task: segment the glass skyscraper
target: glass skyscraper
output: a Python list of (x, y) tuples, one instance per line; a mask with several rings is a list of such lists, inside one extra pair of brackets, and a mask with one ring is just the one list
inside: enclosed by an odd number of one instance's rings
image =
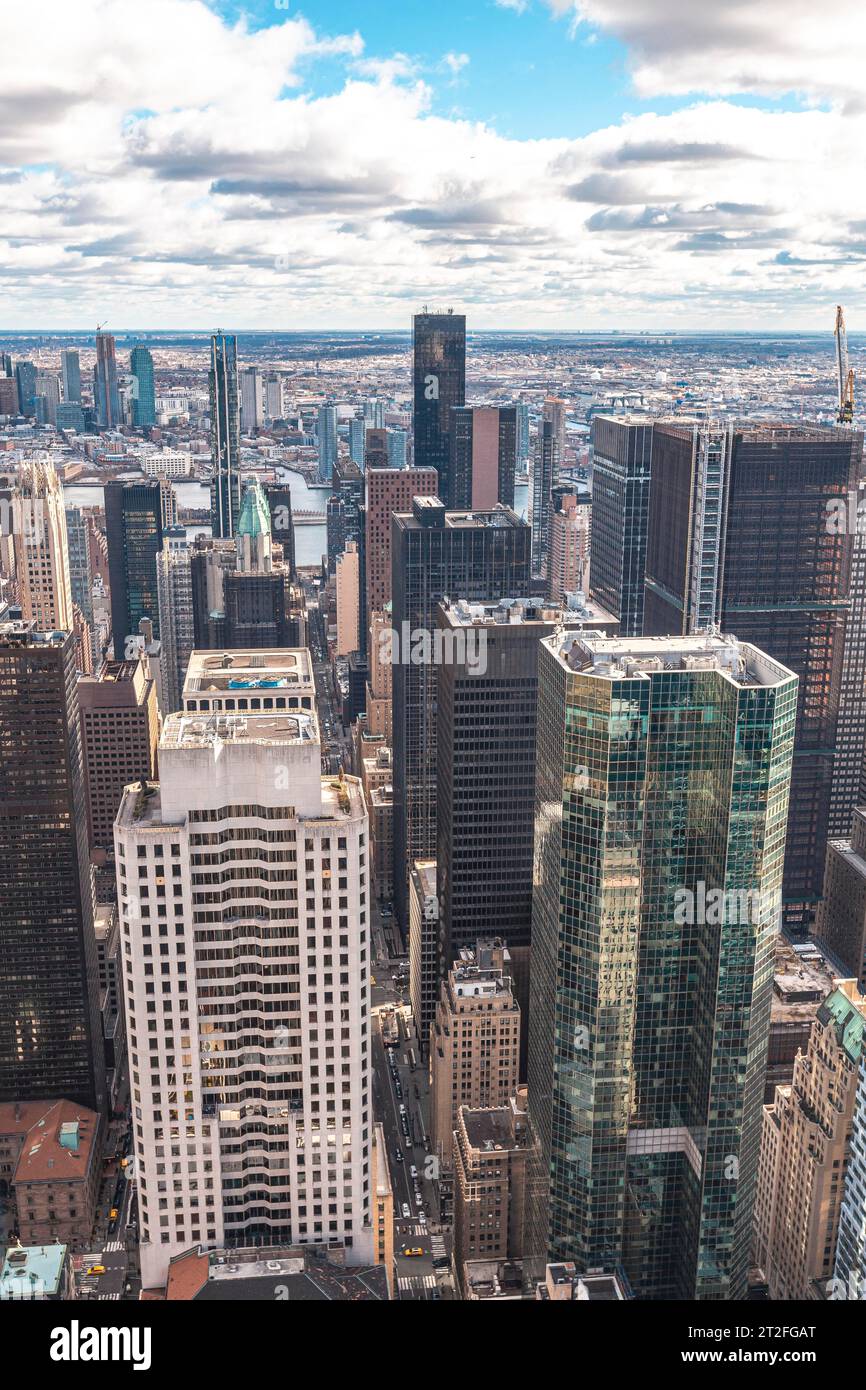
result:
[(650, 420), (596, 416), (592, 423), (592, 543), (590, 553), (590, 595), (621, 620), (621, 636), (640, 636), (643, 632), (645, 570), (651, 475), (653, 425)]
[(720, 636), (619, 640), (559, 633), (542, 642), (540, 657), (528, 1094), (536, 1144), (529, 1198), (529, 1244), (535, 1260), (574, 1260), (580, 1270), (623, 1267), (639, 1299), (719, 1300), (745, 1298), (797, 699), (797, 676), (755, 648)]
[(230, 539), (234, 537), (241, 504), (240, 470), (240, 429), (236, 337), (218, 332), (211, 337), (211, 355), (209, 375), (211, 442), (213, 477), (211, 483), (211, 517), (212, 533), (215, 539)]
[(80, 360), (78, 350), (73, 348), (61, 350), (61, 373), (64, 402), (70, 404), (81, 404), (81, 396)]
[(163, 546), (163, 489), (156, 480), (142, 483), (111, 482), (105, 486), (105, 508), (114, 655), (117, 661), (126, 657), (126, 638), (139, 635), (139, 625), (142, 618), (152, 619), (154, 636), (159, 637), (159, 617), (157, 557)]
[(439, 476), (439, 496), (447, 504), (451, 494), (449, 479), (452, 408), (465, 405), (466, 319), (462, 314), (421, 312), (413, 318), (413, 422), (415, 467), (435, 467)]
[(149, 350), (141, 345), (134, 347), (130, 355), (130, 371), (136, 382), (136, 389), (133, 398), (133, 424), (140, 427), (153, 426), (156, 420), (153, 358)]
[(326, 482), (331, 480), (337, 456), (337, 412), (334, 406), (321, 406), (318, 412), (317, 432), (318, 440), (318, 466), (319, 478)]

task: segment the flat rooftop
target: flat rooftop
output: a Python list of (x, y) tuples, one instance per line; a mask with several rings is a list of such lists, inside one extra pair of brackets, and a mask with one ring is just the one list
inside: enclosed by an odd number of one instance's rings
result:
[(845, 973), (837, 969), (813, 941), (802, 943), (802, 949), (780, 937), (777, 942), (771, 1009), (771, 1022), (775, 1025), (813, 1019), (819, 1004), (833, 991), (836, 980)]
[(217, 713), (213, 715), (176, 713), (168, 716), (164, 723), (159, 748), (164, 749), (210, 747), (218, 744), (261, 743), (269, 744), (296, 743), (318, 743), (320, 739), (317, 718), (312, 712), (292, 711), (286, 712)]
[(565, 632), (543, 639), (543, 643), (568, 671), (614, 680), (651, 678), (652, 674), (676, 671), (716, 670), (739, 687), (774, 687), (795, 679), (794, 674), (753, 645), (741, 642), (735, 637), (701, 633), (689, 636), (666, 636), (635, 638), (613, 638), (587, 633), (578, 635)]
[(193, 651), (189, 661), (183, 696), (232, 691), (295, 688), (315, 688), (309, 651), (305, 648), (295, 649), (211, 651)]
[(6, 1250), (0, 1274), (0, 1299), (19, 1296), (30, 1287), (36, 1289), (45, 1296), (58, 1292), (64, 1263), (68, 1247), (62, 1243), (42, 1246), (9, 1246)]
[(564, 607), (537, 599), (507, 598), (493, 602), (472, 602), (462, 599), (441, 602), (440, 608), (451, 626), (459, 627), (501, 625), (505, 626), (534, 624), (584, 626), (595, 624), (606, 626), (618, 626), (618, 619), (600, 605), (585, 596), (576, 596), (572, 604)]
[(490, 1152), (524, 1146), (526, 1141), (526, 1132), (515, 1134), (512, 1113), (508, 1108), (483, 1109), (471, 1110), (462, 1107), (460, 1112), (470, 1145), (475, 1149), (484, 1152)]

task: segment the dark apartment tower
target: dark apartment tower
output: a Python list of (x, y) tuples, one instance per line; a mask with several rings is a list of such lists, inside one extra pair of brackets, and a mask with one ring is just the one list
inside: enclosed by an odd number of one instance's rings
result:
[(446, 504), (453, 509), (488, 510), (499, 503), (513, 508), (516, 466), (517, 412), (515, 407), (479, 407), (463, 406), (453, 409), (450, 436), (449, 497)]
[(122, 422), (122, 416), (118, 384), (115, 340), (113, 335), (97, 331), (96, 336), (96, 361), (94, 369), (94, 391), (97, 422), (102, 429), (117, 429)]
[(119, 661), (126, 658), (126, 638), (138, 635), (141, 618), (149, 618), (153, 623), (154, 636), (159, 637), (157, 557), (163, 546), (163, 491), (158, 481), (135, 483), (110, 482), (105, 486), (105, 507), (114, 657)]
[(231, 650), (248, 648), (270, 649), (288, 646), (289, 622), (286, 586), (287, 574), (279, 569), (269, 573), (253, 573), (229, 572), (224, 575), (224, 645)]
[(792, 933), (807, 931), (820, 897), (835, 785), (835, 823), (849, 826), (859, 791), (857, 771), (862, 760), (862, 725), (856, 714), (863, 695), (844, 680), (863, 638), (863, 591), (851, 585), (855, 525), (836, 525), (836, 509), (857, 498), (862, 464), (863, 434), (852, 430), (780, 425), (711, 426), (690, 422), (668, 422), (654, 425), (643, 631), (648, 635), (693, 632), (715, 625), (762, 649), (799, 675), (799, 700), (784, 884), (785, 927)]
[(506, 507), (484, 512), (448, 513), (439, 499), (418, 497), (414, 500), (411, 514), (397, 514), (392, 519), (392, 633), (393, 699), (395, 900), (401, 925), (406, 930), (409, 874), (416, 859), (431, 859), (436, 849), (436, 700), (438, 668), (433, 640), (437, 604), (448, 595), (474, 601), (529, 597), (531, 536), (529, 526)]
[(651, 474), (653, 424), (645, 419), (620, 418), (597, 416), (592, 421), (592, 535), (589, 588), (591, 597), (619, 618), (622, 636), (640, 636), (643, 631), (645, 569)]
[(326, 502), (326, 529), (327, 563), (328, 574), (332, 576), (336, 571), (337, 560), (346, 548), (346, 509), (342, 498), (338, 493), (334, 493)]
[(93, 894), (88, 852), (84, 780), (76, 680), (75, 641), (71, 633), (39, 633), (31, 622), (0, 626), (0, 742), (6, 752), (0, 761), (0, 1102), (65, 1098), (100, 1112), (105, 1104), (105, 1071), (99, 1005)]
[(365, 496), (365, 483), (364, 474), (358, 465), (346, 455), (338, 457), (333, 469), (332, 484), (335, 493), (343, 503), (344, 548), (346, 543), (350, 541), (358, 542), (361, 524), (361, 512)]
[(211, 352), (209, 376), (211, 445), (213, 476), (211, 484), (211, 525), (214, 539), (233, 539), (240, 511), (241, 493), (240, 429), (236, 337), (218, 332), (211, 337)]
[(540, 422), (532, 473), (532, 572), (535, 577), (546, 578), (549, 560), (550, 528), (552, 505), (552, 491), (559, 464), (559, 447), (555, 421), (545, 419)]
[(271, 535), (273, 542), (283, 547), (283, 560), (292, 579), (296, 574), (296, 562), (295, 539), (292, 511), (291, 490), (288, 485), (270, 484), (264, 486), (271, 517)]
[(422, 312), (413, 318), (413, 401), (414, 461), (417, 468), (436, 468), (439, 480), (439, 496), (446, 504), (450, 493), (450, 433), (452, 408), (465, 404), (466, 320), (463, 314)]

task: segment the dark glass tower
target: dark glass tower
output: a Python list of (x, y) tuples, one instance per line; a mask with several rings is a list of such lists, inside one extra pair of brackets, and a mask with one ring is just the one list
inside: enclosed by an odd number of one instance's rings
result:
[(417, 640), (432, 642), (437, 604), (446, 596), (478, 601), (528, 597), (530, 580), (530, 528), (511, 511), (503, 507), (489, 512), (449, 513), (437, 498), (417, 497), (411, 515), (392, 516), (393, 737), (394, 759), (394, 860), (395, 900), (401, 925), (406, 926), (409, 873), (415, 860), (432, 858), (436, 845), (436, 698), (438, 666), (434, 658), (418, 657)]
[(19, 361), (16, 365), (15, 373), (18, 391), (18, 409), (23, 416), (30, 417), (34, 416), (37, 382), (37, 370), (35, 365), (28, 361)]
[(274, 542), (282, 546), (284, 562), (288, 569), (289, 575), (293, 578), (296, 572), (295, 536), (292, 511), (291, 490), (288, 485), (266, 484), (265, 490), (271, 517), (271, 535)]
[(105, 486), (105, 506), (114, 653), (116, 661), (126, 658), (126, 638), (138, 635), (141, 618), (149, 618), (153, 623), (154, 636), (159, 637), (157, 555), (163, 546), (162, 489), (158, 481), (140, 483), (111, 482)]
[(464, 315), (422, 312), (413, 318), (413, 395), (414, 465), (419, 468), (436, 468), (439, 479), (439, 496), (447, 504), (452, 491), (449, 477), (451, 409), (465, 404), (466, 322)]
[(236, 337), (218, 332), (211, 337), (211, 358), (209, 376), (211, 439), (213, 478), (211, 484), (211, 516), (212, 533), (215, 539), (229, 539), (234, 537), (240, 510), (241, 495), (240, 480), (240, 433)]
[(94, 390), (97, 422), (100, 427), (107, 429), (117, 429), (122, 422), (122, 417), (118, 384), (116, 358), (116, 348), (114, 336), (97, 330), (96, 337), (96, 351), (97, 357), (94, 369)]
[(855, 526), (834, 524), (833, 508), (856, 496), (862, 465), (863, 435), (853, 430), (778, 425), (716, 426), (674, 422), (655, 424), (652, 451), (652, 487), (647, 546), (644, 630), (648, 635), (699, 631), (714, 624), (763, 649), (801, 678), (784, 888), (786, 925), (791, 932), (807, 930), (820, 896), (835, 785), (836, 830), (850, 822), (859, 792), (857, 772), (862, 760), (862, 724), (852, 717), (863, 691), (851, 689), (851, 659), (862, 636), (864, 594), (851, 584)]
[(156, 420), (153, 358), (149, 350), (142, 346), (135, 346), (130, 355), (130, 371), (137, 381), (136, 393), (133, 399), (133, 424), (140, 427), (154, 426)]
[(651, 479), (653, 425), (648, 420), (597, 416), (592, 421), (592, 536), (589, 591), (592, 597), (620, 619), (621, 636), (637, 636), (643, 633), (645, 565)]
[(93, 913), (93, 892), (87, 845), (87, 823), (76, 680), (75, 641), (70, 633), (39, 634), (31, 623), (0, 625), (0, 741), (5, 752), (0, 760), (0, 1101), (65, 1098), (100, 1112), (105, 1102), (105, 1079)]
[(542, 642), (539, 663), (536, 819), (528, 1086), (535, 1143), (529, 1197), (529, 1246), (533, 1262), (574, 1260), (580, 1270), (623, 1267), (639, 1299), (715, 1300), (746, 1297), (797, 696), (797, 678), (777, 662), (733, 638), (607, 639), (559, 634)]

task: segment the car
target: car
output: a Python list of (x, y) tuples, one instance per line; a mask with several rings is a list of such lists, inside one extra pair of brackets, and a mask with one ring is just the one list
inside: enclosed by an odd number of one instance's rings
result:
[(400, 1114), (404, 1116), (407, 1114), (406, 1106), (403, 1104), (399, 1105)]
[(418, 1179), (418, 1171), (416, 1167), (412, 1165), (409, 1170), (411, 1179)]
[(408, 1203), (403, 1203), (401, 1209), (403, 1218), (408, 1220), (411, 1216), (411, 1212)]
[(118, 1218), (118, 1207), (111, 1207), (109, 1214), (109, 1220), (114, 1221)]
[(402, 1088), (399, 1083), (395, 1083), (395, 1093), (398, 1100), (401, 1100), (403, 1095)]
[(402, 1163), (403, 1161), (403, 1153), (401, 1148), (397, 1147), (395, 1150), (395, 1161)]
[(412, 1248), (406, 1247), (402, 1251), (402, 1255), (405, 1257), (420, 1257), (425, 1253), (421, 1247)]
[(87, 1270), (87, 1274), (90, 1276), (98, 1276), (106, 1274), (106, 1266), (99, 1264), (91, 1265)]
[(419, 1223), (422, 1227), (426, 1225), (426, 1213), (422, 1210), (417, 1213), (417, 1219)]

